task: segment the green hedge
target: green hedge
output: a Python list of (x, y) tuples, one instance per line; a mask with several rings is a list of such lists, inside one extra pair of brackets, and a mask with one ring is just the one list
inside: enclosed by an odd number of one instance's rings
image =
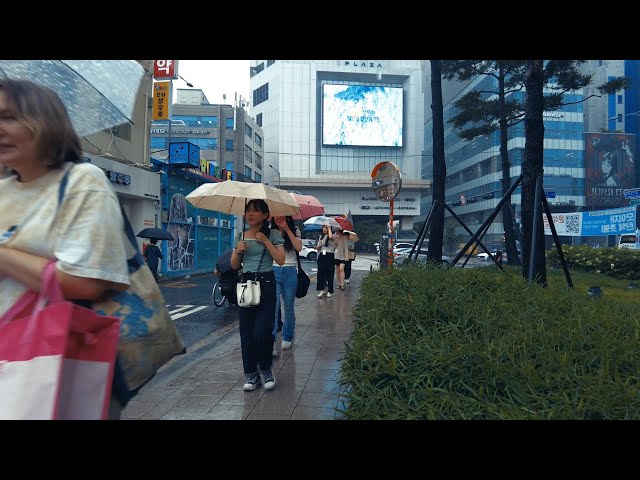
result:
[(640, 300), (640, 289), (624, 292), (624, 302), (612, 295), (608, 286), (602, 298), (594, 299), (586, 295), (587, 285), (595, 280), (591, 275), (573, 282), (577, 287), (570, 291), (561, 273), (550, 273), (550, 286), (546, 289), (525, 282), (518, 268), (501, 271), (492, 268), (454, 269), (412, 265), (403, 268), (373, 272), (364, 279), (354, 314), (352, 336), (343, 358), (340, 381), (346, 388), (342, 413), (345, 419), (609, 419), (640, 418)]
[[(563, 245), (562, 249), (570, 269), (577, 269), (590, 272), (598, 273), (620, 279), (625, 279), (636, 280), (640, 279), (640, 251), (628, 249), (610, 248), (594, 248), (587, 246), (577, 246)], [(547, 260), (552, 267), (562, 268), (557, 250), (555, 247), (547, 253)]]

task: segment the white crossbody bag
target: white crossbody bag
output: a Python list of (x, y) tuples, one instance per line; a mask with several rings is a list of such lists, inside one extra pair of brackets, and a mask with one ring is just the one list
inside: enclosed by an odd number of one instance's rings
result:
[[(252, 307), (260, 304), (261, 292), (261, 286), (259, 280), (248, 280), (243, 282), (239, 282), (236, 287), (237, 301), (238, 306), (243, 307)], [(258, 274), (267, 248), (265, 246), (260, 259), (258, 270)]]

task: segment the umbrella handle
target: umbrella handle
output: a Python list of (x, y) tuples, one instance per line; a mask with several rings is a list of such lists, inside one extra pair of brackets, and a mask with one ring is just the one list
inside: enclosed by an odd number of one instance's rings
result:
[(245, 226), (246, 219), (245, 215), (246, 211), (247, 200), (245, 197), (245, 213), (243, 213), (243, 225), (241, 237), (243, 241), (244, 240), (244, 236)]

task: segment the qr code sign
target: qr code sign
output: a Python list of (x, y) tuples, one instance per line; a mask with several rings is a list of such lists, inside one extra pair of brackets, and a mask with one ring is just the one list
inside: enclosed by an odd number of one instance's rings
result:
[(565, 216), (566, 226), (566, 233), (569, 234), (573, 233), (574, 234), (580, 234), (580, 224), (579, 215), (575, 214), (572, 215), (568, 214)]

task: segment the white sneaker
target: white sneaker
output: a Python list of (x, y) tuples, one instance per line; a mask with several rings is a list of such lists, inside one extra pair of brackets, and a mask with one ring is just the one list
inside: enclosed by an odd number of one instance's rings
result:
[(283, 340), (282, 343), (282, 350), (291, 349), (292, 347), (292, 341), (287, 341)]
[(324, 293), (324, 291), (322, 291), (316, 296), (319, 298), (323, 297)]
[(332, 297), (332, 293), (328, 292), (330, 293), (327, 293), (327, 298), (331, 298)]
[(255, 375), (254, 377), (247, 379), (243, 387), (244, 392), (245, 391), (254, 391), (260, 385), (261, 381), (260, 377), (259, 375)]
[(350, 283), (349, 279), (345, 279), (345, 283), (349, 284)]
[(271, 371), (269, 371), (269, 373), (265, 375), (263, 382), (264, 382), (264, 386), (265, 390), (272, 390), (276, 385), (275, 379)]

